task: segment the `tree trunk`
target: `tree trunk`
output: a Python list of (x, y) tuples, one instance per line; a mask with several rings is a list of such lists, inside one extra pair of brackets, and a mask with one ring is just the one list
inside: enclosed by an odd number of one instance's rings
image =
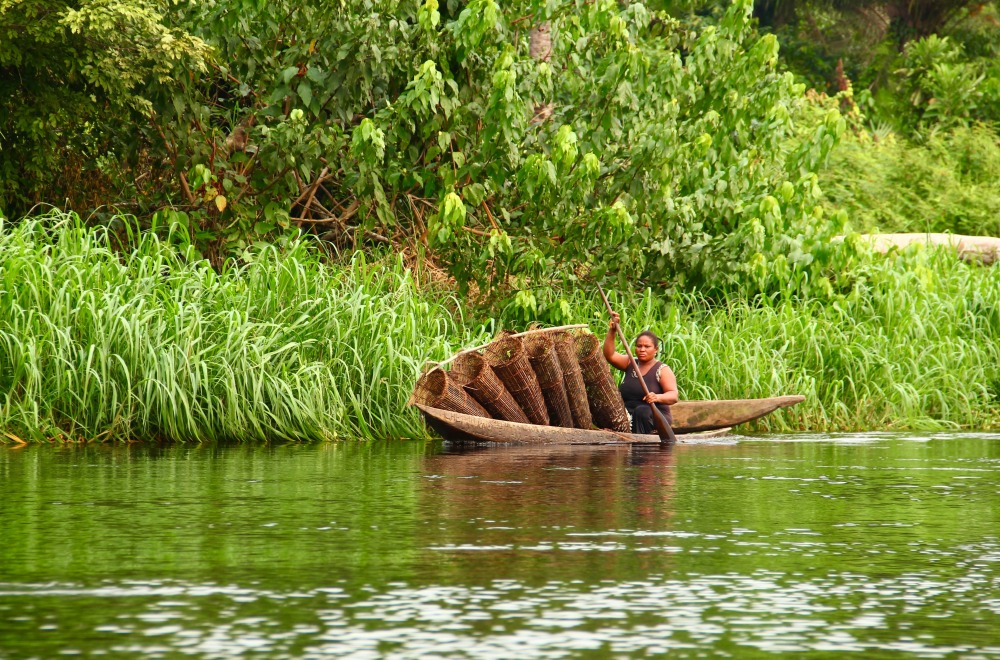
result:
[[(551, 36), (551, 27), (549, 21), (542, 21), (532, 28), (529, 34), (529, 53), (532, 58), (541, 62), (549, 62), (551, 58), (552, 47)], [(551, 103), (542, 102), (535, 105), (531, 123), (535, 124), (543, 122), (551, 116), (553, 108)]]

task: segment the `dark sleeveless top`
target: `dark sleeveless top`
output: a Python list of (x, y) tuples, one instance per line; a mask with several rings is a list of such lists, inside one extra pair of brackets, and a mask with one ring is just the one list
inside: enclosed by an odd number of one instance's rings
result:
[[(644, 393), (635, 369), (630, 365), (626, 371), (619, 389), (627, 409), (631, 414), (638, 405), (649, 405), (643, 400)], [(661, 367), (666, 366), (657, 360), (642, 378), (650, 392), (658, 394), (665, 392), (657, 378), (657, 374)], [(657, 403), (657, 407), (669, 421), (672, 420), (668, 404)]]

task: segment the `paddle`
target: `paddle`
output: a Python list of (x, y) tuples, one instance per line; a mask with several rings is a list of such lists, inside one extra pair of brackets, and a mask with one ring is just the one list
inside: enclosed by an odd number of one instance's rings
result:
[[(654, 424), (656, 427), (661, 443), (672, 444), (676, 443), (676, 437), (669, 423), (655, 404), (649, 404), (651, 408)], [(649, 390), (641, 374), (636, 360), (633, 355), (628, 342), (619, 324), (615, 324), (617, 335), (619, 339), (625, 347), (626, 352), (638, 379), (646, 396), (650, 394)], [(598, 282), (597, 287), (609, 313), (613, 315), (613, 311), (609, 302), (600, 284)]]

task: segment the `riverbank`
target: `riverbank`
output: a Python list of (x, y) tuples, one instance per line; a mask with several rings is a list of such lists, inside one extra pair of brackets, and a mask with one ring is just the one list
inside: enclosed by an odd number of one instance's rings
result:
[[(72, 216), (52, 217), (3, 225), (0, 236), (0, 384), (6, 393), (0, 412), (4, 441), (245, 441), (420, 437), (426, 433), (419, 417), (404, 406), (421, 363), (484, 340), (496, 321), (472, 316), (462, 301), (418, 284), (397, 257), (374, 262), (361, 256), (333, 266), (302, 244), (248, 251), (244, 264), (219, 271), (147, 233), (127, 250), (112, 250), (112, 237), (103, 230), (85, 228)], [(662, 359), (675, 367), (683, 399), (743, 398), (795, 393), (806, 395), (806, 403), (763, 420), (752, 430), (767, 431), (994, 427), (1000, 420), (1000, 271), (963, 264), (952, 255), (917, 249), (859, 268), (851, 292), (821, 300), (783, 296), (712, 304), (689, 295), (666, 303), (650, 293), (619, 301), (629, 335), (650, 327), (666, 340)], [(595, 332), (604, 332), (606, 320), (593, 296), (579, 290), (567, 295), (570, 322), (588, 322)]]

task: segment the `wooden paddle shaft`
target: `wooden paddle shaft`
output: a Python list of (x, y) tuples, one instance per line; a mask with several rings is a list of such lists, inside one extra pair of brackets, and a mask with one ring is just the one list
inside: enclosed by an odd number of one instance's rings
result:
[[(665, 434), (667, 442), (674, 443), (676, 439), (669, 423), (658, 408), (655, 403), (649, 403), (652, 412), (653, 418), (656, 423), (658, 433), (663, 441)], [(630, 361), (639, 382), (645, 395), (649, 396), (650, 392), (639, 369), (638, 363), (633, 355), (628, 342), (619, 324), (615, 322), (615, 327), (618, 338), (623, 344), (625, 348), (626, 354)], [(613, 315), (613, 311), (607, 298), (599, 283), (598, 289), (609, 313)]]

